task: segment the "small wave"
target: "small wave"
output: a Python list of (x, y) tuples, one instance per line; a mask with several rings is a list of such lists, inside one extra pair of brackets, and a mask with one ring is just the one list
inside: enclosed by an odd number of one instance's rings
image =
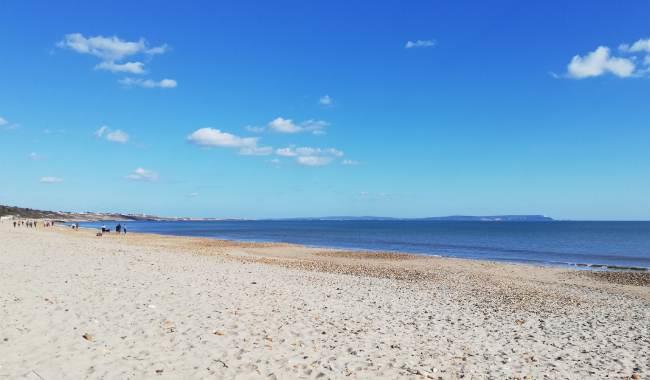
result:
[(640, 271), (644, 272), (646, 271), (650, 271), (650, 268), (645, 267), (631, 266), (604, 264), (577, 263), (565, 263), (567, 264), (557, 263), (563, 265), (574, 266), (580, 268), (584, 268), (598, 270), (602, 270), (625, 271)]

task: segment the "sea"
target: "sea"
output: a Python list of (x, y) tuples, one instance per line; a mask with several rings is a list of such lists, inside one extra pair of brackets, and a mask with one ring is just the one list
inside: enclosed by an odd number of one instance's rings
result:
[[(491, 221), (428, 221), (394, 220), (228, 220), (224, 221), (144, 221), (120, 222), (127, 226), (129, 232), (141, 232), (181, 236), (188, 236), (254, 242), (278, 242), (295, 243), (314, 247), (335, 248), (364, 251), (388, 251), (472, 259), (557, 266), (571, 266), (584, 269), (603, 270), (650, 270), (650, 222), (560, 221), (499, 222)], [(118, 222), (79, 223), (81, 227), (96, 228), (105, 225), (113, 230)]]

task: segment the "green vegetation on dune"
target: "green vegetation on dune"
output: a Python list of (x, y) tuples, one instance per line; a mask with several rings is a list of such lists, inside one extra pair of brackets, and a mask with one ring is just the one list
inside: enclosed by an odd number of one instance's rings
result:
[(45, 218), (54, 219), (61, 218), (64, 216), (61, 214), (56, 212), (39, 210), (34, 209), (0, 205), (0, 216), (12, 215), (16, 217), (37, 219), (41, 218)]

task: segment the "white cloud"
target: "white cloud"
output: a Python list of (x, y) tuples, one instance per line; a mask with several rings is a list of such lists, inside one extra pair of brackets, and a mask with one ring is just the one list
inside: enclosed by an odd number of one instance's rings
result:
[(163, 44), (163, 45), (156, 47), (150, 48), (144, 51), (148, 54), (151, 55), (156, 55), (163, 54), (170, 50), (169, 46), (167, 44)]
[[(145, 39), (141, 38), (136, 41), (129, 41), (123, 40), (116, 36), (109, 37), (97, 36), (86, 37), (79, 33), (72, 33), (65, 36), (63, 40), (57, 43), (58, 47), (71, 50), (81, 54), (86, 54), (94, 56), (102, 61), (95, 66), (95, 70), (104, 70), (116, 73), (146, 74), (145, 65), (142, 61), (136, 61), (122, 62), (128, 57), (136, 55), (145, 56), (150, 56), (162, 54), (170, 50), (167, 44), (150, 48)], [(119, 82), (127, 86), (135, 85), (150, 88), (156, 87), (165, 88), (172, 88), (177, 86), (176, 81), (169, 79), (164, 79), (158, 82), (151, 80), (138, 80), (129, 78), (125, 78)]]
[(326, 149), (307, 147), (288, 147), (284, 148), (276, 149), (276, 155), (286, 157), (293, 157), (296, 161), (299, 164), (307, 166), (323, 166), (331, 163), (334, 159), (342, 157), (344, 154), (343, 152), (334, 148), (326, 148)]
[(97, 138), (103, 138), (109, 141), (114, 142), (125, 144), (129, 141), (129, 135), (125, 132), (121, 130), (112, 130), (109, 126), (103, 125), (94, 133)]
[(110, 71), (114, 73), (121, 72), (126, 72), (134, 74), (142, 74), (146, 73), (144, 69), (144, 63), (140, 62), (136, 62), (116, 63), (112, 61), (108, 61), (106, 62), (102, 62), (96, 65), (95, 69)]
[(142, 168), (136, 168), (133, 172), (129, 174), (126, 178), (130, 180), (136, 181), (153, 182), (158, 180), (160, 176), (156, 172)]
[(576, 79), (580, 79), (599, 76), (607, 73), (611, 73), (619, 77), (628, 77), (632, 76), (635, 70), (635, 65), (630, 59), (611, 56), (609, 47), (601, 46), (594, 51), (583, 57), (579, 55), (573, 57), (567, 68), (569, 77)]
[(436, 46), (437, 42), (434, 40), (417, 40), (415, 41), (409, 41), (405, 44), (405, 48), (407, 49), (416, 48), (421, 48), (432, 47)]
[(1, 117), (0, 118), (0, 126), (4, 126), (8, 124), (8, 121), (5, 119)]
[(294, 123), (292, 119), (287, 119), (279, 117), (268, 123), (269, 129), (279, 133), (289, 133), (310, 132), (317, 135), (325, 133), (325, 128), (330, 124), (326, 122), (321, 120), (307, 120), (299, 124)]
[(119, 80), (118, 83), (122, 84), (123, 86), (128, 87), (137, 86), (145, 88), (173, 88), (177, 87), (177, 81), (172, 79), (163, 79), (159, 81), (148, 79), (132, 78), (128, 77)]
[(149, 48), (143, 37), (136, 41), (125, 41), (116, 36), (108, 37), (101, 36), (85, 37), (79, 33), (73, 33), (65, 35), (64, 39), (57, 44), (58, 47), (70, 49), (81, 54), (89, 54), (108, 62), (113, 61), (119, 61), (129, 56), (137, 54), (162, 54), (168, 50), (168, 46), (164, 45), (157, 47)]
[(330, 125), (326, 122), (321, 120), (308, 120), (301, 123), (301, 126), (302, 130), (310, 132), (316, 135), (321, 135), (326, 133), (324, 129)]
[(269, 128), (277, 132), (284, 133), (296, 133), (301, 131), (300, 127), (294, 124), (291, 119), (286, 119), (279, 117), (268, 123)]
[(128, 134), (120, 130), (110, 131), (106, 136), (106, 140), (119, 143), (124, 143), (128, 142), (129, 138)]
[(333, 100), (329, 95), (325, 95), (321, 97), (320, 96), (319, 102), (320, 104), (325, 106), (329, 106), (333, 104)]
[(307, 166), (321, 166), (328, 165), (333, 159), (332, 157), (324, 156), (301, 156), (297, 157), (297, 162), (302, 165)]
[(94, 133), (96, 137), (101, 138), (103, 137), (106, 132), (110, 130), (109, 126), (103, 125)]
[(187, 193), (187, 197), (192, 198), (194, 198), (200, 195), (198, 192), (192, 192), (188, 194)]
[(360, 162), (359, 161), (346, 159), (347, 160), (343, 160), (342, 163), (344, 165), (351, 166), (355, 166), (360, 164)]
[(63, 182), (63, 179), (61, 178), (50, 176), (40, 177), (40, 182), (46, 184), (54, 184)]
[(627, 44), (620, 44), (619, 49), (625, 52), (630, 52), (632, 53), (637, 52), (641, 52), (650, 53), (650, 38), (646, 39), (640, 39), (631, 45)]
[(187, 137), (188, 141), (195, 144), (204, 146), (223, 147), (232, 148), (253, 147), (257, 145), (258, 138), (244, 138), (225, 132), (220, 131), (219, 129), (207, 128), (202, 128), (195, 131)]
[(259, 138), (255, 137), (242, 137), (216, 129), (210, 128), (202, 128), (195, 131), (186, 138), (191, 143), (202, 146), (228, 148), (238, 148), (241, 155), (268, 155), (273, 153), (273, 148), (266, 146), (261, 147), (257, 145)]
[(288, 147), (286, 148), (281, 148), (276, 150), (276, 154), (280, 156), (289, 157), (293, 157), (297, 156), (297, 154), (293, 148)]

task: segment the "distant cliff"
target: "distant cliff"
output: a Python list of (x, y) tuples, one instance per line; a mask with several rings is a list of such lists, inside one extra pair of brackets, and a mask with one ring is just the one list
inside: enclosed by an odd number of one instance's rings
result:
[[(20, 218), (37, 219), (47, 219), (69, 221), (100, 221), (104, 220), (127, 221), (135, 221), (139, 220), (156, 221), (209, 220), (220, 220), (212, 218), (186, 218), (164, 217), (142, 214), (107, 213), (85, 212), (81, 213), (60, 211), (47, 211), (11, 206), (4, 206), (0, 205), (0, 216), (12, 216)], [(553, 221), (552, 218), (541, 215), (510, 215), (476, 216), (456, 215), (452, 216), (417, 218), (401, 218), (369, 216), (339, 216), (272, 219), (270, 220), (291, 220), (304, 221), (311, 220), (334, 221), (397, 221), (401, 220), (418, 221), (475, 221), (510, 222)]]
[(11, 206), (6, 206), (0, 205), (0, 216), (13, 216), (17, 218), (30, 219), (46, 219), (66, 221), (90, 221), (113, 220), (123, 220), (127, 221), (144, 220), (180, 220), (175, 218), (166, 218), (141, 214), (102, 213), (86, 212), (82, 213), (59, 211), (48, 211)]

